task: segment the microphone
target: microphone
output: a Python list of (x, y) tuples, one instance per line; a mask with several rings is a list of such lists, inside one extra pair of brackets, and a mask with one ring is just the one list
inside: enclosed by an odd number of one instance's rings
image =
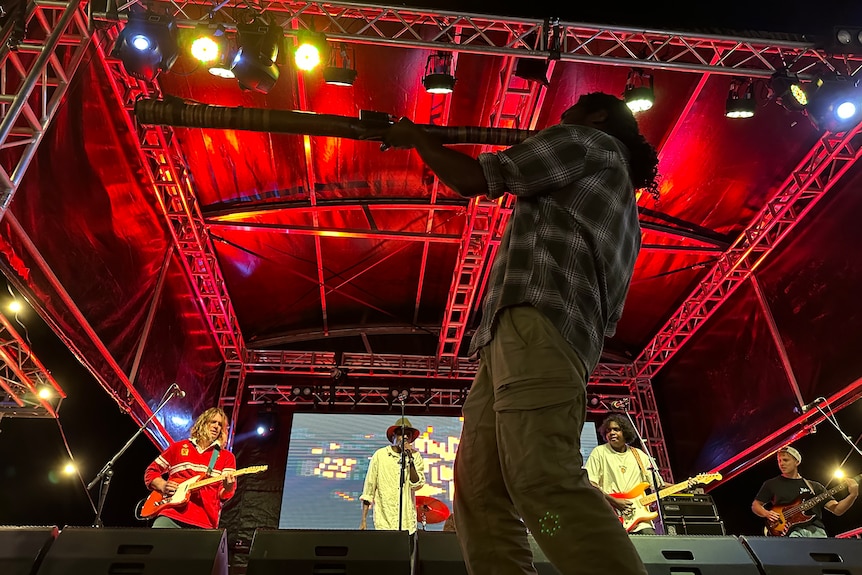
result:
[(175, 381), (169, 388), (169, 392), (173, 392), (173, 395), (177, 397), (183, 398), (186, 396), (186, 392), (182, 390), (181, 389)]
[(617, 400), (611, 401), (610, 406), (614, 409), (620, 410), (624, 410), (628, 409), (631, 400), (627, 397)]
[(821, 403), (826, 402), (826, 399), (823, 397), (819, 397), (794, 411), (800, 412), (804, 414)]

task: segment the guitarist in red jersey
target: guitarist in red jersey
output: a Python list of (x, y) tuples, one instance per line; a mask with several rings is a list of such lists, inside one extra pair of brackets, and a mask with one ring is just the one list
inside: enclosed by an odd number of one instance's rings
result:
[[(585, 466), (590, 482), (604, 493), (608, 502), (618, 513), (623, 514), (633, 511), (630, 500), (611, 497), (609, 493), (626, 493), (641, 483), (648, 483), (654, 488), (649, 457), (645, 452), (628, 444), (636, 439), (636, 434), (627, 417), (620, 414), (610, 414), (599, 427), (599, 434), (605, 438), (606, 443), (598, 446), (591, 453)], [(644, 521), (632, 529), (631, 534), (656, 534), (652, 521)], [(665, 485), (659, 475), (660, 486)]]
[[(798, 471), (798, 467), (802, 460), (800, 452), (792, 446), (785, 446), (778, 451), (777, 460), (781, 475), (764, 482), (752, 504), (752, 511), (757, 515), (766, 519), (768, 523), (786, 525), (786, 531), (771, 534), (782, 535), (790, 537), (827, 537), (822, 520), (822, 512), (824, 508), (836, 515), (842, 515), (852, 506), (858, 495), (859, 486), (854, 479), (848, 477), (845, 481), (849, 495), (838, 501), (828, 495), (824, 498), (823, 502), (805, 511), (805, 515), (812, 518), (806, 519), (798, 513), (794, 513), (797, 502), (803, 502), (826, 492), (826, 488), (820, 483), (803, 478)], [(766, 509), (766, 504), (771, 504), (771, 509)]]
[(235, 494), (235, 482), (236, 460), (231, 452), (222, 448), (227, 439), (227, 416), (221, 408), (210, 408), (200, 415), (191, 429), (190, 438), (172, 444), (149, 465), (144, 474), (145, 483), (150, 490), (158, 491), (165, 497), (171, 497), (181, 483), (196, 476), (221, 476), (223, 480), (190, 492), (188, 502), (182, 505), (165, 507), (156, 518), (152, 528), (194, 528), (217, 529), (222, 504)]

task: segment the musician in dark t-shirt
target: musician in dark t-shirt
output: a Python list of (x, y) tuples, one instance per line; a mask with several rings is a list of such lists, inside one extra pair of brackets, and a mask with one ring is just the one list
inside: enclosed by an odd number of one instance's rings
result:
[[(781, 518), (775, 511), (766, 509), (765, 504), (776, 506), (784, 506), (795, 502), (807, 500), (826, 492), (826, 488), (818, 482), (805, 479), (798, 473), (798, 466), (801, 462), (801, 454), (794, 447), (786, 446), (777, 453), (781, 475), (766, 481), (759, 490), (752, 505), (752, 512), (768, 521), (776, 521)], [(791, 526), (784, 535), (791, 537), (827, 537), (822, 518), (824, 508), (836, 515), (841, 515), (854, 503), (858, 493), (858, 484), (852, 479), (848, 478), (846, 482), (849, 495), (839, 502), (830, 496), (804, 513), (813, 517), (811, 520)]]

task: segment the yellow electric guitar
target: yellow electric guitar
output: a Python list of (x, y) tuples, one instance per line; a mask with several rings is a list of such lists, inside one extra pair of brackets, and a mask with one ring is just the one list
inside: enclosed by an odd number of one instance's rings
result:
[[(139, 512), (142, 517), (149, 518), (168, 508), (184, 505), (188, 502), (192, 491), (211, 484), (223, 481), (223, 477), (219, 475), (208, 477), (201, 474), (186, 480), (179, 484), (175, 492), (170, 497), (164, 497), (159, 491), (151, 491)], [(233, 476), (263, 472), (268, 469), (268, 465), (259, 465), (236, 470)]]
[(633, 505), (625, 512), (618, 512), (620, 521), (629, 533), (639, 524), (646, 521), (651, 521), (658, 517), (658, 513), (650, 510), (648, 506), (656, 502), (657, 496), (664, 497), (677, 493), (698, 484), (707, 484), (713, 481), (719, 481), (723, 478), (720, 473), (700, 474), (680, 483), (661, 489), (658, 494), (643, 495), (650, 484), (645, 482), (639, 484), (633, 489), (624, 493), (610, 493), (611, 497), (627, 500)]

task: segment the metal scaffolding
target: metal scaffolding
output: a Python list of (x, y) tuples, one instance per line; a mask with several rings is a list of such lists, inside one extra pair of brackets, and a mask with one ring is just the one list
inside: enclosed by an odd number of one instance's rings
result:
[[(790, 63), (803, 80), (822, 68), (840, 69), (851, 76), (862, 64), (860, 56), (827, 55), (810, 42), (678, 31), (648, 30), (619, 26), (603, 26), (570, 22), (550, 23), (545, 19), (504, 17), (453, 11), (426, 10), (401, 6), (356, 4), (344, 2), (297, 2), (274, 0), (265, 3), (265, 10), (275, 23), (291, 34), (312, 28), (333, 41), (493, 55), (546, 59), (551, 55), (550, 50), (537, 50), (528, 40), (546, 32), (550, 25), (560, 29), (559, 61), (630, 66), (643, 68), (767, 78)], [(248, 16), (250, 9), (231, 9), (224, 2), (214, 5), (210, 0), (160, 1), (148, 2), (151, 9), (172, 14), (180, 26), (191, 27), (210, 17), (232, 31), (241, 16)]]

